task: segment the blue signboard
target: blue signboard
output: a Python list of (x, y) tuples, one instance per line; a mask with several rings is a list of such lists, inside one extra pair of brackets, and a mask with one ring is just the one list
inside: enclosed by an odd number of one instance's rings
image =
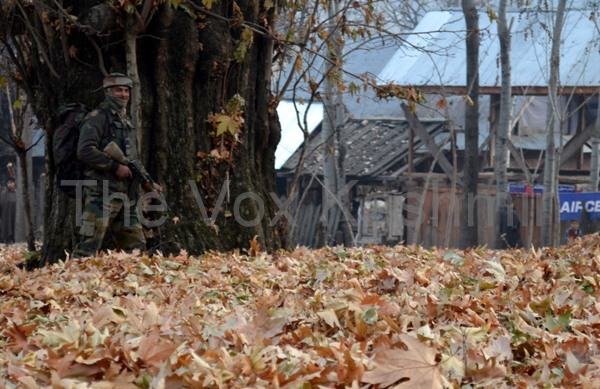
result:
[[(527, 195), (536, 194), (543, 194), (543, 185), (538, 184), (533, 186), (533, 191), (530, 185), (526, 184), (522, 184), (508, 183), (508, 192), (511, 194), (529, 194)], [(559, 184), (557, 189), (559, 193), (571, 192), (570, 193), (576, 192), (576, 185)]]
[(582, 193), (559, 193), (560, 215), (560, 221), (577, 219), (580, 220), (583, 211), (585, 210), (590, 220), (596, 220), (600, 219), (600, 192), (586, 192)]

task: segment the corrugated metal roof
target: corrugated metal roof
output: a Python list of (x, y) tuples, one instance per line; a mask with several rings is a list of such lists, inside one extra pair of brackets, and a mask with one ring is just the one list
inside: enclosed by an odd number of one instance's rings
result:
[[(404, 48), (398, 50), (379, 75), (382, 80), (402, 85), (464, 87), (466, 83), (465, 23), (462, 11), (435, 11), (427, 14), (415, 29), (415, 33), (409, 37)], [(511, 60), (512, 70), (512, 85), (516, 87), (544, 87), (548, 85), (551, 41), (551, 27), (554, 23), (555, 12), (531, 12), (508, 12), (508, 20), (512, 22)], [(600, 86), (600, 37), (595, 22), (590, 16), (590, 10), (569, 10), (565, 15), (564, 30), (562, 36), (560, 72), (560, 82), (562, 86)], [(499, 87), (501, 80), (499, 53), (500, 47), (497, 35), (497, 25), (484, 13), (480, 13), (479, 22), (481, 42), (480, 51), (480, 87)]]
[[(528, 135), (515, 136), (511, 136), (511, 141), (517, 149), (530, 150), (535, 150), (537, 151), (546, 150), (547, 136), (546, 134), (526, 134)], [(567, 144), (572, 137), (572, 135), (562, 135), (556, 134), (554, 142), (557, 147), (563, 146)], [(590, 153), (591, 149), (589, 146), (585, 145), (581, 148), (584, 153)]]
[[(381, 175), (392, 175), (399, 169), (406, 168), (409, 149), (409, 127), (407, 121), (391, 120), (351, 120), (343, 128), (343, 133), (340, 138), (344, 140), (346, 149), (346, 158), (345, 163), (347, 176), (375, 177)], [(319, 127), (312, 133), (308, 143), (304, 171), (309, 173), (322, 174), (323, 157), (323, 143), (321, 137), (321, 128)], [(445, 129), (446, 122), (432, 121), (422, 123), (428, 132), (434, 137)], [(300, 155), (300, 148), (287, 161), (282, 167), (282, 171), (295, 169), (298, 164)], [(418, 150), (422, 144), (419, 138), (415, 137), (414, 149)]]

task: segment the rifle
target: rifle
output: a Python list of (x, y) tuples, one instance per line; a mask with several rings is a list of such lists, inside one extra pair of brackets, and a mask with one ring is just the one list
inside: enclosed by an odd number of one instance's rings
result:
[[(160, 187), (151, 177), (142, 164), (134, 160), (128, 160), (117, 144), (113, 140), (102, 150), (110, 157), (121, 164), (128, 166), (128, 167), (132, 173), (134, 181), (138, 181), (146, 193), (155, 191), (159, 194), (159, 199), (152, 197), (151, 202), (158, 200), (164, 208), (160, 212), (164, 211), (165, 207), (167, 212), (171, 212), (169, 207)], [(158, 246), (161, 246), (160, 239), (161, 234), (159, 226), (148, 226), (144, 225), (144, 234), (147, 239), (152, 239), (158, 237), (159, 241)]]
[(154, 191), (158, 188), (157, 192), (160, 194), (160, 200), (170, 213), (170, 209), (160, 187), (151, 177), (144, 167), (137, 160), (128, 160), (119, 147), (114, 141), (111, 141), (104, 149), (103, 151), (117, 162), (127, 166), (131, 171), (134, 179), (141, 183), (142, 188), (146, 193)]
[(103, 151), (112, 158), (116, 161), (128, 167), (132, 173), (134, 179), (141, 183), (142, 189), (146, 192), (150, 192), (155, 190), (155, 182), (148, 173), (142, 165), (138, 162), (134, 160), (128, 160), (122, 151), (114, 141), (111, 141), (104, 149)]

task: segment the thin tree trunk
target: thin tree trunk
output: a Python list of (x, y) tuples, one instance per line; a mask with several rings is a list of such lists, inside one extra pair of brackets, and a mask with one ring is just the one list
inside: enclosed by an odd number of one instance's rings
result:
[(597, 115), (595, 123), (594, 133), (591, 139), (591, 152), (590, 181), (588, 190), (592, 192), (598, 191), (599, 178), (600, 172), (600, 165), (599, 161), (600, 149), (600, 91), (599, 94), (597, 108)]
[(327, 50), (328, 71), (324, 84), (325, 97), (324, 102), (324, 115), (322, 127), (323, 159), (323, 178), (324, 186), (322, 190), (322, 211), (320, 223), (320, 245), (330, 245), (336, 243), (335, 235), (338, 228), (336, 213), (340, 211), (337, 203), (340, 199), (336, 198), (339, 188), (344, 186), (342, 182), (338, 182), (339, 172), (337, 164), (339, 156), (336, 139), (336, 132), (340, 129), (343, 118), (339, 117), (342, 111), (340, 108), (339, 91), (337, 87), (337, 78), (333, 72), (338, 72), (336, 64), (341, 65), (342, 55), (340, 43), (338, 37), (336, 17), (339, 5), (337, 0), (329, 2), (329, 18), (330, 24)]
[(479, 136), (478, 122), (479, 110), (479, 46), (480, 42), (478, 22), (478, 12), (475, 0), (462, 0), (462, 6), (467, 28), (466, 45), (467, 66), (466, 73), (469, 100), (466, 105), (465, 114), (465, 143), (463, 177), (464, 185), (461, 212), (461, 228), (462, 234), (461, 239), (463, 248), (478, 245), (478, 221), (476, 197), (477, 193), (479, 158), (478, 140)]
[(30, 176), (31, 170), (28, 155), (26, 155), (32, 151), (27, 152), (23, 150), (19, 150), (17, 153), (19, 161), (20, 185), (22, 193), (23, 208), (24, 212), (25, 238), (27, 245), (28, 251), (34, 252), (36, 250), (33, 229), (31, 198), (30, 186), (31, 182)]
[(566, 2), (566, 0), (559, 0), (553, 32), (550, 62), (549, 93), (548, 98), (547, 130), (546, 149), (546, 160), (544, 164), (544, 183), (542, 225), (541, 237), (543, 246), (553, 246), (555, 243), (553, 237), (553, 231), (555, 216), (556, 179), (555, 178), (557, 166), (556, 159), (556, 150), (555, 137), (558, 132), (557, 128), (560, 122), (558, 117), (557, 96), (557, 92), (559, 79), (560, 61), (560, 48)]
[[(497, 20), (500, 45), (501, 75), (501, 89), (499, 121), (497, 129), (495, 148), (495, 170), (497, 191), (496, 214), (499, 220), (502, 209), (508, 200), (508, 193), (507, 170), (509, 157), (507, 145), (511, 128), (512, 114), (511, 71), (511, 60), (510, 56), (511, 42), (510, 27), (508, 26), (507, 15), (508, 0), (501, 0), (499, 5), (498, 22)], [(496, 229), (500, 225), (496, 222)], [(500, 236), (498, 231), (496, 237)]]
[(131, 32), (127, 32), (125, 41), (127, 69), (127, 74), (132, 80), (133, 87), (131, 91), (131, 118), (136, 130), (136, 149), (140, 152), (139, 155), (142, 159), (145, 159), (146, 155), (141, 153), (144, 149), (142, 148), (144, 136), (144, 127), (142, 121), (142, 108), (141, 103), (142, 97), (141, 83), (140, 83), (137, 60), (137, 35)]

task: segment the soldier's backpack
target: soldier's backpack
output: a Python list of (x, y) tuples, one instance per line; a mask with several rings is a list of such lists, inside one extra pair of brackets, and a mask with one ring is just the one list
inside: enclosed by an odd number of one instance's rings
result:
[(53, 136), (53, 144), (54, 164), (56, 171), (56, 186), (69, 197), (74, 198), (76, 194), (76, 186), (74, 182), (83, 178), (84, 164), (77, 157), (77, 147), (79, 139), (80, 130), (80, 126), (85, 116), (89, 113), (90, 109), (84, 105), (79, 103), (72, 103), (60, 107), (56, 115), (56, 122), (58, 125)]

